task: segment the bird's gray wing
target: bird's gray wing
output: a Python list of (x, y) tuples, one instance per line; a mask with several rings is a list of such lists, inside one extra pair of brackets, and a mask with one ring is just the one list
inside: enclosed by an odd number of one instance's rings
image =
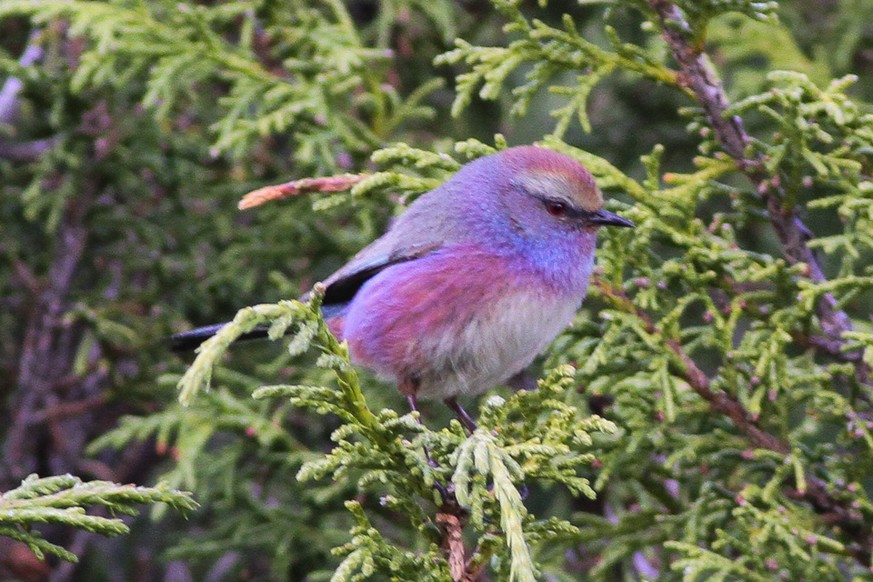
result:
[(376, 244), (364, 249), (348, 263), (325, 280), (325, 294), (322, 303), (323, 307), (343, 306), (351, 301), (360, 288), (370, 279), (388, 267), (421, 258), (430, 254), (442, 247), (442, 243), (426, 243), (383, 251)]
[[(326, 319), (342, 314), (344, 309), (365, 282), (390, 266), (414, 260), (430, 254), (444, 245), (436, 243), (413, 245), (384, 252), (385, 244), (377, 241), (364, 249), (348, 263), (324, 281), (326, 288), (322, 306), (323, 313)], [(169, 340), (171, 350), (179, 352), (193, 350), (220, 330), (225, 324), (217, 324), (194, 329), (173, 335)], [(268, 330), (268, 326), (260, 326), (237, 338), (242, 340), (266, 337)], [(308, 300), (308, 292), (301, 300)]]

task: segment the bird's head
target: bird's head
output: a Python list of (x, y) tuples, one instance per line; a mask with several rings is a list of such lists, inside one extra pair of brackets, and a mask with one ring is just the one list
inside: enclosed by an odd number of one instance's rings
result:
[(535, 236), (539, 231), (574, 231), (593, 232), (602, 226), (634, 227), (632, 222), (603, 208), (603, 197), (591, 174), (582, 164), (566, 155), (535, 146), (521, 146), (502, 151), (498, 156), (508, 179), (503, 191), (504, 209), (513, 226)]
[(514, 218), (527, 217), (523, 222), (554, 228), (558, 226), (561, 230), (568, 229), (596, 230), (602, 226), (617, 226), (634, 227), (632, 222), (603, 208), (603, 195), (587, 168), (569, 156), (535, 146), (522, 146), (505, 150), (499, 154), (506, 165), (509, 184), (506, 194), (508, 204), (518, 204), (524, 209), (508, 207)]

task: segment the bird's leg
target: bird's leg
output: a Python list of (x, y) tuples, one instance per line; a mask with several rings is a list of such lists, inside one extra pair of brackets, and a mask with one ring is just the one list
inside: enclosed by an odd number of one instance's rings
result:
[[(407, 394), (406, 399), (409, 407), (412, 412), (418, 412), (417, 405), (417, 399), (415, 394)], [(419, 413), (419, 416), (417, 417), (417, 421), (419, 424), (423, 424)]]
[[(400, 384), (400, 390), (406, 397), (407, 402), (412, 412), (418, 412), (416, 394), (417, 382), (413, 381), (409, 382), (404, 382)], [(433, 487), (440, 495), (444, 504), (457, 503), (454, 496), (453, 487), (450, 482), (448, 486), (434, 478)], [(435, 469), (439, 468), (439, 464), (431, 458), (427, 447), (423, 447), (423, 451), (428, 464)], [(419, 414), (417, 421), (420, 425), (425, 426)]]
[[(414, 412), (419, 412), (417, 408), (417, 398), (414, 391), (409, 391), (406, 387), (406, 383), (401, 385), (401, 391), (405, 394), (407, 402), (411, 411)], [(436, 469), (439, 465), (430, 457), (428, 449), (424, 446), (424, 454), (429, 465)], [(418, 424), (424, 426), (424, 424), (419, 413), (417, 420)], [(445, 493), (444, 489), (441, 486), (440, 493)], [(443, 495), (444, 499), (445, 495)]]
[(477, 428), (477, 424), (470, 416), (462, 406), (457, 401), (455, 396), (444, 399), (444, 402), (455, 414), (459, 421), (469, 434), (472, 434)]

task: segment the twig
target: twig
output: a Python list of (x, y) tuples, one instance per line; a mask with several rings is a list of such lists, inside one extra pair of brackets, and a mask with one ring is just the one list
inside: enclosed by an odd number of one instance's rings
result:
[[(713, 410), (726, 415), (750, 440), (756, 447), (769, 449), (784, 454), (790, 453), (790, 447), (779, 438), (761, 429), (752, 416), (740, 402), (723, 392), (715, 392), (711, 387), (711, 380), (697, 365), (694, 361), (683, 349), (680, 342), (676, 339), (667, 338), (664, 342), (682, 364), (682, 375), (694, 391), (708, 402)], [(613, 287), (600, 278), (595, 278), (592, 283), (597, 286), (602, 295), (624, 311), (633, 313), (644, 322), (646, 332), (650, 334), (664, 336), (663, 331), (657, 327), (650, 316), (635, 305), (623, 290)]]
[(440, 526), (443, 532), (443, 548), (447, 555), (451, 577), (454, 582), (462, 582), (466, 580), (466, 552), (464, 547), (462, 534), (463, 528), (461, 519), (453, 513), (446, 513), (442, 512), (436, 514), (436, 521)]
[[(105, 394), (99, 394), (79, 401), (58, 403), (52, 406), (39, 411), (30, 416), (27, 420), (28, 425), (33, 425), (63, 417), (76, 416), (93, 409), (102, 406), (107, 402), (107, 398)], [(77, 379), (81, 382), (81, 377)]]
[[(662, 34), (681, 70), (683, 83), (691, 88), (704, 111), (724, 151), (734, 159), (740, 169), (756, 187), (767, 207), (771, 225), (778, 236), (784, 256), (792, 263), (805, 263), (807, 277), (818, 284), (826, 281), (819, 262), (807, 243), (813, 234), (792, 208), (783, 204), (784, 193), (777, 180), (771, 180), (759, 155), (749, 160), (745, 149), (751, 140), (740, 117), (724, 115), (730, 103), (719, 78), (708, 64), (703, 54), (688, 42), (691, 29), (678, 7), (668, 0), (648, 0), (660, 20)], [(851, 506), (834, 498), (828, 493), (825, 482), (810, 473), (806, 489), (790, 492), (791, 496), (808, 502), (827, 522), (840, 527), (857, 542), (848, 551), (862, 563), (870, 567), (873, 548), (873, 532)], [(742, 404), (726, 394), (713, 392), (706, 377), (681, 350), (679, 343), (674, 341), (670, 347), (686, 365), (687, 380), (694, 390), (709, 402), (713, 409), (724, 414), (757, 445), (785, 454), (790, 450), (788, 444), (758, 427)], [(851, 319), (838, 306), (834, 296), (827, 292), (817, 301), (816, 310), (826, 340), (809, 343), (823, 354), (844, 353), (843, 359), (854, 364), (856, 380), (861, 384), (870, 385), (870, 368), (857, 353), (843, 349), (843, 333), (852, 330)]]
[(716, 392), (712, 390), (710, 380), (700, 369), (688, 354), (683, 351), (680, 343), (676, 340), (671, 339), (666, 342), (668, 346), (685, 366), (685, 379), (694, 390), (709, 403), (712, 409), (729, 417), (736, 427), (748, 436), (750, 440), (756, 447), (768, 449), (783, 454), (787, 454), (791, 451), (789, 445), (777, 437), (761, 429), (748, 411), (741, 403), (724, 392)]
[(241, 200), (238, 205), (240, 210), (250, 209), (270, 201), (282, 199), (313, 192), (325, 193), (346, 191), (367, 177), (367, 174), (342, 174), (342, 175), (314, 178), (306, 178), (278, 185), (267, 186), (248, 193)]

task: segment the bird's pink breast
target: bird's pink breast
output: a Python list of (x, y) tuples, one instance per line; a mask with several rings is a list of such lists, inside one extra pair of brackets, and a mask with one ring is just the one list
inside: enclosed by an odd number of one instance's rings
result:
[(524, 367), (569, 321), (582, 299), (581, 292), (570, 293), (549, 287), (534, 273), (518, 268), (518, 262), (471, 246), (437, 252), (418, 260), (390, 267), (364, 285), (353, 300), (338, 331), (348, 340), (354, 361), (398, 382), (414, 379), (421, 384), (421, 396), (446, 397), (458, 393), (481, 392), (504, 380)]

